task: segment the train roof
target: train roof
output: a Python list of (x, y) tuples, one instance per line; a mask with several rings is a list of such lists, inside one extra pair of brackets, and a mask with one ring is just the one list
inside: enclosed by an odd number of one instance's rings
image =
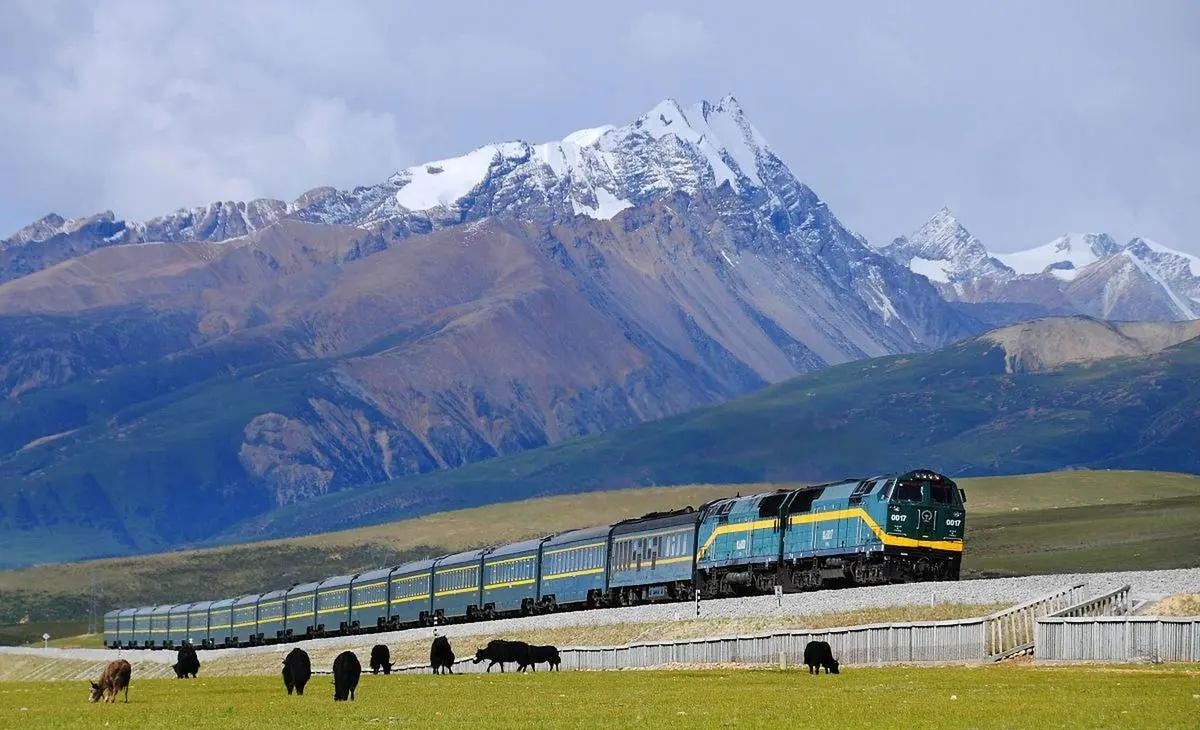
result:
[(180, 613), (186, 613), (190, 609), (192, 604), (185, 603), (181, 604), (178, 604), (170, 608), (170, 614), (173, 615)]
[(395, 567), (388, 567), (368, 571), (361, 573), (352, 581), (355, 585), (372, 580), (387, 578), (393, 571)]
[(138, 610), (137, 608), (126, 608), (120, 610), (119, 613), (120, 616), (131, 616), (135, 614)]
[(332, 588), (350, 585), (353, 580), (356, 576), (355, 574), (349, 574), (345, 575), (340, 575), (327, 578), (318, 584), (318, 589)]
[(236, 606), (241, 606), (250, 603), (257, 603), (260, 597), (260, 594), (246, 594), (235, 599), (233, 605)]
[(549, 539), (548, 537), (541, 537), (505, 545), (494, 548), (487, 556), (488, 559), (516, 554), (524, 552), (530, 552), (537, 551), (540, 547), (542, 543)]
[(668, 512), (651, 513), (640, 518), (624, 520), (615, 524), (612, 529), (613, 535), (626, 534), (659, 529), (672, 526), (694, 524), (700, 519), (701, 513), (688, 506), (687, 508)]
[(236, 599), (234, 598), (215, 600), (210, 606), (210, 610), (225, 608), (230, 608), (234, 603)]
[(473, 562), (477, 563), (488, 549), (478, 549), (474, 550), (461, 552), (444, 556), (438, 559), (435, 567), (439, 569), (444, 567), (468, 564)]
[(947, 483), (954, 484), (953, 480), (948, 477), (930, 469), (922, 468), (903, 473), (895, 476), (899, 480), (906, 480), (927, 481), (935, 483)]
[(545, 543), (545, 547), (556, 546), (578, 541), (602, 538), (607, 538), (612, 526), (612, 525), (597, 526), (572, 530), (551, 536)]
[(104, 616), (105, 618), (112, 617), (117, 617), (124, 611), (120, 609), (114, 609), (109, 611), (105, 612)]
[(276, 590), (265, 593), (260, 597), (260, 601), (267, 600), (284, 597), (287, 593), (287, 590), (281, 589)]
[(428, 572), (438, 560), (438, 558), (428, 558), (403, 564), (392, 569), (391, 574), (396, 575), (410, 575), (415, 573)]
[(307, 583), (298, 584), (286, 590), (286, 595), (292, 596), (291, 595), (315, 591), (318, 586), (319, 586), (320, 582), (309, 582)]
[(210, 608), (214, 601), (210, 600), (206, 600), (193, 603), (187, 605), (187, 610), (192, 611), (202, 609), (206, 609)]

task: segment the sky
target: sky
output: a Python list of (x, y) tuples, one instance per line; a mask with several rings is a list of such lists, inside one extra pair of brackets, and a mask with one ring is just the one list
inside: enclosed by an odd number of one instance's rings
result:
[(578, 128), (630, 122), (666, 97), (689, 103), (733, 93), (778, 155), (821, 196), (845, 224), (879, 246), (914, 229), (945, 205), (992, 250), (1007, 251), (1040, 245), (1066, 232), (1105, 231), (1125, 240), (1137, 234), (1200, 255), (1200, 3), (1190, 2), (836, 2), (819, 3), (490, 2), (170, 2), (0, 0), (0, 238), (52, 210), (70, 218), (109, 209), (132, 221), (211, 201), (275, 197), (289, 200), (314, 186), (371, 184), (408, 165), (453, 156), (495, 140), (555, 140)]

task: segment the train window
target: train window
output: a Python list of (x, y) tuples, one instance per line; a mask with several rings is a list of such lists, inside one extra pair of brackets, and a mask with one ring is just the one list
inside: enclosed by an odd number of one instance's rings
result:
[(932, 501), (939, 504), (955, 504), (955, 490), (950, 486), (942, 484), (933, 484), (931, 487), (931, 493)]
[(875, 479), (858, 483), (850, 495), (848, 501), (851, 504), (861, 504), (864, 498), (874, 490), (876, 483)]
[(896, 481), (888, 479), (884, 484), (880, 494), (880, 499), (886, 501), (890, 497), (892, 489)]
[(899, 482), (895, 488), (893, 498), (898, 501), (910, 501), (919, 502), (922, 498), (922, 491), (920, 483), (912, 482)]
[(779, 513), (780, 507), (787, 496), (787, 493), (778, 493), (763, 498), (759, 505), (759, 518), (777, 517)]
[(789, 514), (806, 513), (811, 511), (813, 502), (823, 494), (824, 488), (821, 487), (802, 490), (796, 493), (791, 502), (788, 510)]

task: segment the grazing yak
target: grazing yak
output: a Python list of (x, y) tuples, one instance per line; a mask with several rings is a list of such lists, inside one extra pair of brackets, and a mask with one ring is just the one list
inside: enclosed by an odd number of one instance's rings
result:
[(806, 646), (804, 652), (804, 664), (808, 666), (810, 674), (820, 674), (820, 668), (824, 668), (827, 674), (839, 674), (839, 663), (833, 656), (829, 643), (824, 641), (810, 641)]
[(381, 670), (385, 675), (389, 675), (394, 663), (390, 661), (390, 650), (386, 645), (378, 644), (372, 648), (369, 663), (372, 674), (378, 674)]
[[(539, 663), (547, 663), (551, 671), (558, 670), (561, 660), (558, 649), (554, 646), (546, 645), (548, 646), (529, 646), (528, 650), (527, 661), (529, 667), (536, 671), (536, 665)], [(522, 665), (519, 670), (523, 671), (526, 666)]]
[(124, 690), (124, 701), (128, 704), (128, 692), (131, 676), (131, 666), (129, 662), (123, 659), (118, 659), (108, 663), (97, 682), (91, 682), (89, 702), (95, 703), (102, 699), (106, 702), (115, 703), (117, 694)]
[(200, 667), (200, 663), (195, 648), (189, 645), (184, 645), (177, 651), (177, 662), (172, 668), (175, 672), (177, 678), (196, 678)]
[(336, 657), (332, 668), (334, 684), (334, 701), (354, 700), (361, 673), (361, 665), (356, 655), (351, 651), (344, 651)]
[(477, 664), (483, 661), (489, 661), (487, 672), (495, 665), (500, 664), (503, 673), (505, 663), (517, 663), (521, 672), (529, 663), (529, 645), (525, 642), (517, 641), (491, 640), (485, 648), (478, 649), (472, 662)]
[(311, 677), (311, 665), (309, 656), (305, 651), (299, 648), (293, 648), (283, 661), (282, 677), (289, 696), (293, 693), (293, 688), (297, 695), (303, 695), (305, 686)]
[(453, 674), (453, 665), (455, 660), (455, 656), (452, 650), (451, 645), (447, 637), (443, 636), (438, 636), (433, 639), (430, 652), (430, 663), (434, 674), (445, 673)]

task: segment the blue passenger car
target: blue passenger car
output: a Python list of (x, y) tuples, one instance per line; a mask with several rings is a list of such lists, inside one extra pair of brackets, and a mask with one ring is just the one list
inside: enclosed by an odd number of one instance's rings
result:
[(235, 599), (232, 609), (231, 643), (236, 646), (247, 646), (253, 643), (257, 633), (258, 611), (259, 594), (250, 594)]
[(151, 615), (155, 608), (154, 606), (146, 606), (135, 609), (134, 618), (134, 625), (133, 638), (134, 646), (138, 648), (148, 648), (152, 646), (151, 622)]
[(389, 625), (394, 627), (428, 624), (432, 619), (432, 570), (437, 559), (427, 559), (401, 565), (393, 569), (389, 576)]
[(445, 556), (436, 561), (433, 568), (433, 598), (432, 605), (433, 615), (441, 620), (471, 619), (481, 614), (481, 563), (485, 550), (474, 550)]
[(388, 609), (388, 578), (393, 569), (388, 567), (360, 573), (351, 583), (350, 595), (351, 605), (350, 610), (352, 631), (380, 629), (387, 625)]
[(205, 647), (209, 645), (209, 610), (214, 601), (201, 601), (187, 605), (186, 609), (187, 621), (186, 644), (195, 647)]
[(232, 645), (233, 634), (232, 627), (232, 608), (236, 599), (231, 598), (216, 601), (211, 604), (209, 611), (209, 629), (208, 646), (213, 647), (223, 647)]
[(258, 626), (252, 643), (258, 644), (278, 641), (282, 639), (284, 628), (286, 590), (275, 590), (262, 595), (258, 604)]
[(106, 648), (119, 648), (121, 645), (119, 615), (121, 610), (113, 610), (105, 613), (103, 620), (104, 631), (103, 634), (103, 643)]
[(532, 613), (537, 603), (537, 582), (542, 544), (549, 538), (538, 538), (495, 548), (483, 557), (483, 580), (482, 603), (484, 615), (490, 617), (497, 615)]
[(610, 599), (622, 604), (661, 600), (682, 600), (690, 597), (696, 532), (701, 513), (689, 508), (668, 513), (652, 514), (639, 519), (627, 520), (612, 526), (608, 587)]
[(316, 633), (316, 608), (315, 595), (318, 582), (312, 582), (296, 585), (287, 591), (285, 602), (285, 625), (284, 634), (285, 638), (294, 638), (311, 637)]
[(318, 584), (316, 591), (316, 634), (321, 635), (335, 633), (348, 633), (350, 629), (350, 587), (355, 575), (344, 575), (328, 578)]
[(180, 604), (171, 608), (168, 618), (168, 624), (167, 645), (171, 647), (179, 647), (184, 646), (187, 642), (187, 637), (188, 611), (190, 604)]
[(138, 609), (134, 608), (127, 608), (120, 611), (118, 615), (119, 639), (120, 643), (119, 646), (125, 648), (132, 648), (136, 646), (135, 629), (135, 615)]
[(149, 646), (152, 648), (166, 648), (170, 645), (168, 644), (169, 626), (169, 614), (173, 606), (169, 605), (161, 605), (153, 608), (150, 615), (150, 642)]
[(608, 543), (611, 526), (606, 525), (565, 532), (548, 538), (542, 546), (541, 572), (539, 582), (539, 600), (544, 607), (552, 609), (556, 606), (595, 605), (601, 602), (606, 593)]

